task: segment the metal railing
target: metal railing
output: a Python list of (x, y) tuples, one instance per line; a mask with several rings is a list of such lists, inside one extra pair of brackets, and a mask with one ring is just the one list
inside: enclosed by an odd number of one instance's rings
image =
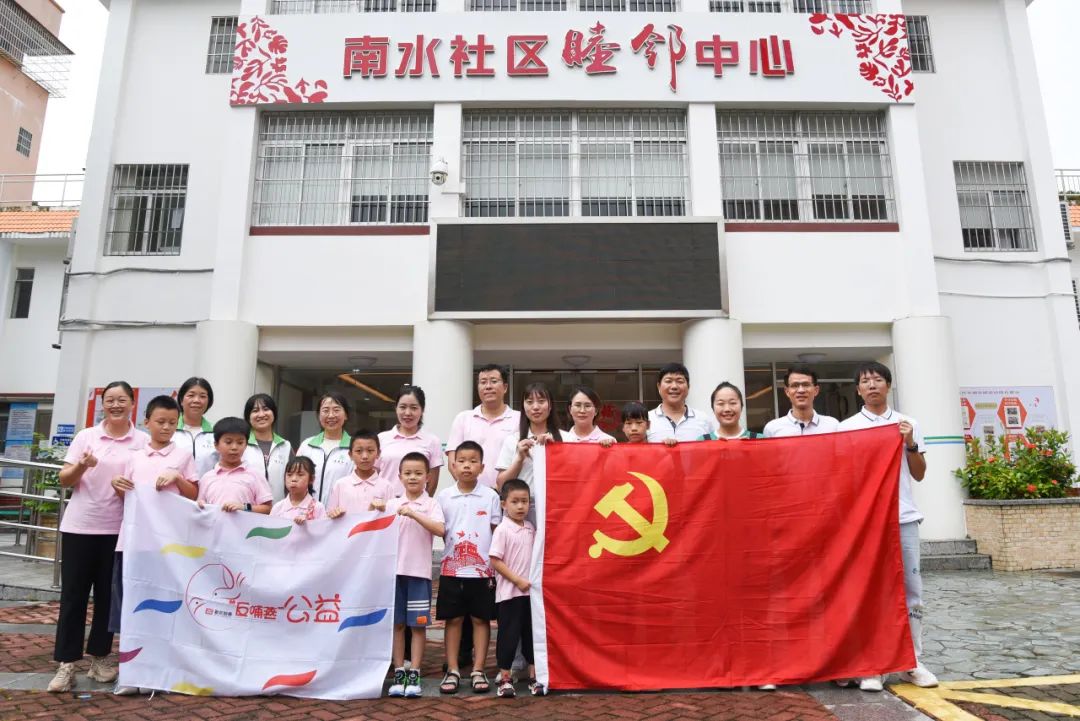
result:
[(31, 206), (63, 208), (76, 208), (81, 204), (85, 173), (66, 173), (64, 174), (0, 174), (0, 209), (17, 208), (21, 209)]
[[(0, 555), (38, 562), (53, 563), (53, 587), (60, 587), (60, 564), (62, 560), (61, 536), (59, 531), (65, 507), (68, 502), (67, 489), (59, 487), (55, 495), (37, 492), (46, 474), (57, 473), (63, 468), (58, 464), (27, 461), (0, 456), (0, 469), (14, 469), (22, 471), (21, 491), (0, 486), (0, 501), (13, 498), (15, 503), (3, 504), (0, 509), (17, 519), (13, 521), (0, 515), (0, 528), (15, 528), (15, 540), (12, 548), (24, 547), (23, 552), (0, 550)], [(40, 508), (38, 504), (56, 504), (55, 527), (43, 524), (54, 515)], [(47, 548), (50, 535), (54, 538), (51, 549)], [(48, 555), (41, 555), (43, 545)], [(23, 544), (24, 533), (27, 538)]]
[(1063, 196), (1069, 196), (1073, 199), (1080, 200), (1080, 169), (1059, 169), (1055, 171), (1059, 194)]

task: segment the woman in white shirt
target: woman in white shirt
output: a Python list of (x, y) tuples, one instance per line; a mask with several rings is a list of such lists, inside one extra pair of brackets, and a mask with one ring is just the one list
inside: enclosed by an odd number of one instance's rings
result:
[(286, 496), (284, 485), (285, 468), (293, 454), (290, 442), (275, 433), (277, 411), (276, 401), (266, 393), (259, 393), (250, 397), (245, 404), (244, 417), (252, 428), (242, 461), (252, 471), (261, 472), (271, 488), (275, 503)]
[(498, 471), (497, 482), (497, 490), (501, 490), (503, 484), (509, 479), (519, 478), (531, 486), (533, 474), (533, 464), (532, 453), (535, 447), (550, 442), (561, 442), (567, 434), (561, 430), (558, 414), (548, 387), (542, 382), (527, 384), (523, 391), (520, 406), (522, 410), (518, 432), (510, 435), (505, 439), (495, 467)]
[(177, 401), (181, 408), (181, 417), (174, 435), (173, 441), (191, 449), (199, 477), (213, 469), (219, 458), (214, 444), (213, 425), (204, 414), (213, 406), (214, 394), (211, 385), (205, 378), (190, 377), (180, 387), (177, 394)]
[(580, 442), (601, 443), (605, 445), (609, 445), (615, 442), (614, 437), (602, 431), (595, 422), (602, 405), (599, 395), (590, 387), (582, 385), (575, 388), (568, 404), (568, 408), (573, 424), (565, 437), (566, 442)]
[(350, 447), (351, 437), (344, 429), (349, 417), (348, 402), (340, 392), (330, 391), (321, 396), (318, 405), (318, 420), (323, 432), (302, 441), (296, 455), (310, 458), (315, 465), (316, 471), (313, 481), (313, 496), (322, 503), (328, 500), (331, 488), (337, 480), (352, 473), (354, 464), (350, 456)]

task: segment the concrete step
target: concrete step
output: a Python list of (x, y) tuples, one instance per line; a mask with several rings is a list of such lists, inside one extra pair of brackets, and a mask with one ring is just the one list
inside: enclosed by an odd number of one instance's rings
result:
[(949, 539), (951, 540), (921, 541), (921, 555), (924, 557), (928, 556), (970, 554), (974, 554), (978, 553), (976, 541), (969, 539)]
[(970, 570), (992, 570), (991, 556), (983, 554), (944, 554), (925, 556), (921, 557), (921, 571)]

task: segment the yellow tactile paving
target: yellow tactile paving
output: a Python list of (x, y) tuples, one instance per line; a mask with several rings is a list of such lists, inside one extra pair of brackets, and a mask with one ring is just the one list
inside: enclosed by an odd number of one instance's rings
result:
[(977, 717), (957, 706), (955, 702), (977, 703), (984, 706), (1038, 711), (1080, 718), (1080, 706), (1059, 702), (1051, 702), (1013, 697), (994, 693), (975, 692), (970, 689), (1012, 688), (1080, 684), (1080, 675), (953, 682), (944, 682), (935, 688), (920, 688), (910, 684), (896, 684), (889, 687), (892, 692), (918, 709), (942, 721), (980, 721)]

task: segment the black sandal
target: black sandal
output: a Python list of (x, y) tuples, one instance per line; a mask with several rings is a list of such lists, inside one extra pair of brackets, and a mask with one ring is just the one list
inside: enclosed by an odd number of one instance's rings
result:
[(534, 678), (528, 678), (528, 688), (532, 696), (542, 696), (546, 695), (546, 688)]
[(440, 693), (446, 695), (452, 695), (458, 693), (461, 677), (459, 672), (450, 670), (446, 672), (440, 686)]
[(470, 675), (470, 680), (473, 692), (477, 694), (487, 693), (490, 689), (490, 683), (484, 672), (478, 670), (472, 672)]

